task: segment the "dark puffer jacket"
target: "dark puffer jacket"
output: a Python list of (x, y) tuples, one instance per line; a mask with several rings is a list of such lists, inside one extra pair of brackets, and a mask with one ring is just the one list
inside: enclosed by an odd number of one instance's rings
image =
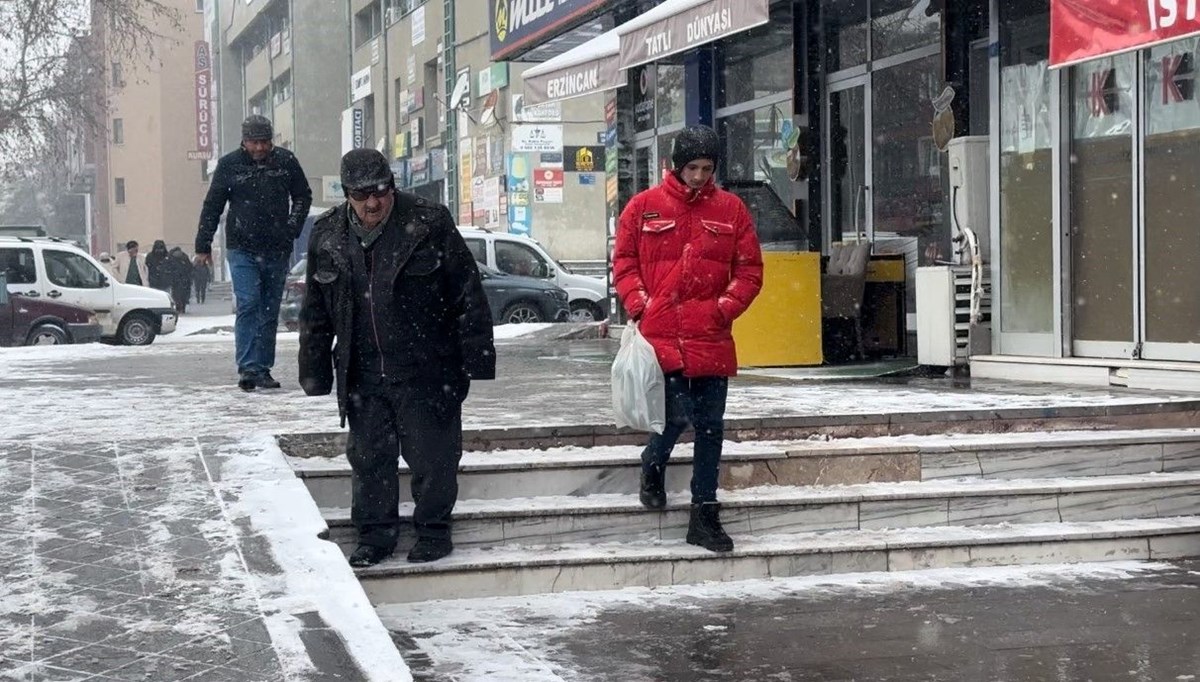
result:
[[(388, 368), (403, 367), (408, 379), (443, 382), (452, 377), (471, 379), (494, 379), (496, 362), (491, 316), (476, 265), (448, 210), (409, 193), (396, 192), (394, 208), (385, 229), (391, 231), (388, 261), (394, 263), (394, 272), (383, 274), (384, 280), (392, 282), (388, 305), (399, 313), (377, 323), (375, 344), (386, 351)], [(349, 224), (349, 206), (344, 203), (320, 216), (315, 222), (307, 254), (306, 291), (300, 314), (299, 383), (308, 395), (328, 395), (336, 377), (339, 405), (344, 420), (354, 378), (355, 286), (355, 236)], [(467, 394), (465, 384), (456, 391), (460, 400)]]
[(255, 163), (249, 154), (241, 148), (222, 157), (219, 161), (203, 205), (195, 247), (196, 254), (210, 254), (212, 241), (218, 228), (220, 217), (228, 202), (229, 210), (226, 220), (226, 243), (228, 248), (265, 256), (277, 256), (291, 252), (294, 241), (299, 237), (312, 202), (312, 191), (296, 156), (286, 149), (274, 147), (263, 164)]

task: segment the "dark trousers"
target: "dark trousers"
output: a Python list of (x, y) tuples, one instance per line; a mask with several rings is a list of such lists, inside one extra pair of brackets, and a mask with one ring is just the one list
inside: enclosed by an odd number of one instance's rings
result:
[(716, 501), (723, 439), (723, 423), (726, 404), (728, 381), (727, 377), (703, 377), (687, 378), (680, 372), (665, 375), (666, 423), (663, 434), (653, 434), (642, 455), (643, 466), (665, 466), (678, 439), (690, 423), (695, 429), (693, 472), (691, 482), (692, 504)]
[(194, 285), (197, 304), (202, 304), (206, 301), (207, 282), (201, 281), (197, 281)]
[(361, 385), (354, 389), (347, 413), (350, 430), (347, 455), (353, 472), (352, 497), (352, 519), (358, 531), (360, 544), (394, 548), (397, 542), (399, 493), (398, 462), (402, 455), (411, 472), (411, 493), (415, 503), (413, 522), (417, 537), (450, 539), (450, 517), (458, 495), (457, 472), (462, 453), (461, 403), (432, 382), (412, 382), (403, 384)]

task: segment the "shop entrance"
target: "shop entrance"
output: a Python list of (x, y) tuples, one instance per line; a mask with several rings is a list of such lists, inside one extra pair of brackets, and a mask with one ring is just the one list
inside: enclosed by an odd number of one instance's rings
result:
[(1072, 354), (1087, 357), (1200, 361), (1200, 236), (1193, 227), (1200, 222), (1200, 181), (1194, 172), (1196, 155), (1200, 152), (1200, 113), (1189, 84), (1175, 76), (1200, 45), (1197, 39), (1187, 39), (1140, 52), (1091, 61), (1072, 68), (1069, 77), (1071, 163), (1066, 181), (1070, 280), (1070, 318)]

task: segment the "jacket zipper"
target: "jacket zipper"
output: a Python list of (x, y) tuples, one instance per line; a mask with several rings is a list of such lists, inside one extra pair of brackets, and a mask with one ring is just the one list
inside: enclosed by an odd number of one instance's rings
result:
[(368, 288), (369, 304), (373, 333), (379, 355), (380, 372), (383, 377), (386, 378), (385, 366), (382, 346), (379, 338), (374, 303), (373, 287), (374, 281), (374, 259), (372, 256), (368, 274)]

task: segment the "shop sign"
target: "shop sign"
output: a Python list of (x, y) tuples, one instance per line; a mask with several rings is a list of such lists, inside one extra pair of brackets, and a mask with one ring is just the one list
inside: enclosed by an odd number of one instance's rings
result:
[(213, 139), (212, 72), (208, 42), (201, 40), (194, 43), (194, 89), (195, 111), (195, 150), (188, 155), (189, 160), (208, 160), (212, 158)]
[(424, 42), (426, 35), (426, 9), (423, 3), (411, 13), (411, 26), (410, 45), (414, 47)]
[(1051, 34), (1050, 61), (1052, 67), (1059, 67), (1099, 57), (1111, 55), (1177, 39), (1200, 33), (1200, 15), (1197, 0), (1148, 0), (1141, 2), (1129, 0), (1051, 0)]
[(560, 169), (541, 168), (535, 171), (533, 180), (534, 196), (534, 201), (540, 203), (563, 203), (564, 171)]
[(564, 150), (564, 169), (568, 172), (592, 173), (604, 169), (606, 165), (605, 160), (605, 148), (600, 146), (566, 146)]
[(507, 163), (508, 170), (506, 182), (507, 190), (507, 209), (510, 232), (527, 235), (531, 234), (531, 212), (529, 208), (529, 195), (530, 191), (528, 173), (529, 166), (527, 156), (520, 154), (508, 154)]
[(407, 101), (407, 113), (411, 114), (421, 109), (425, 106), (424, 97), (424, 89), (423, 86), (413, 91)]
[(608, 4), (610, 0), (488, 0), (491, 55), (493, 61), (502, 61), (512, 54), (535, 43), (542, 43), (566, 30), (579, 20)]
[(551, 153), (543, 153), (539, 155), (540, 165), (544, 167), (558, 168), (562, 168), (564, 164), (564, 154), (561, 152), (555, 152)]
[(583, 96), (618, 88), (624, 83), (617, 56), (608, 56), (549, 72), (545, 74), (530, 76), (525, 79), (525, 88), (532, 102), (542, 102), (555, 101)]
[(642, 16), (648, 19), (634, 19), (621, 29), (619, 59), (620, 69), (626, 69), (690, 50), (695, 47), (765, 24), (769, 21), (769, 0), (711, 0), (673, 14), (654, 20), (655, 13), (653, 9)]
[(528, 102), (524, 94), (514, 93), (511, 98), (512, 108), (511, 120), (515, 122), (538, 123), (552, 123), (562, 121), (562, 103), (557, 101), (532, 104)]
[(371, 67), (368, 66), (353, 74), (352, 77), (352, 86), (351, 101), (356, 102), (372, 94), (371, 73)]
[(323, 175), (322, 178), (322, 199), (323, 203), (342, 203), (345, 199), (339, 175)]
[(481, 69), (477, 75), (477, 80), (476, 97), (482, 97), (494, 90), (498, 90), (508, 86), (508, 62), (501, 62), (495, 63), (488, 67)]
[(472, 186), (472, 181), (474, 162), (473, 154), (474, 150), (472, 138), (462, 138), (459, 142), (460, 161), (458, 170), (459, 176), (459, 200), (461, 204), (467, 204), (473, 201)]
[(563, 125), (518, 125), (512, 127), (512, 152), (561, 152), (563, 145)]
[(412, 185), (417, 186), (425, 184), (429, 181), (429, 154), (421, 154), (423, 155), (413, 157), (409, 163), (410, 176)]
[(405, 158), (410, 154), (409, 134), (407, 131), (396, 133), (394, 137), (394, 158), (401, 159)]
[(410, 140), (410, 146), (414, 148), (422, 146), (423, 142), (423, 119), (419, 117), (411, 119), (409, 132)]

